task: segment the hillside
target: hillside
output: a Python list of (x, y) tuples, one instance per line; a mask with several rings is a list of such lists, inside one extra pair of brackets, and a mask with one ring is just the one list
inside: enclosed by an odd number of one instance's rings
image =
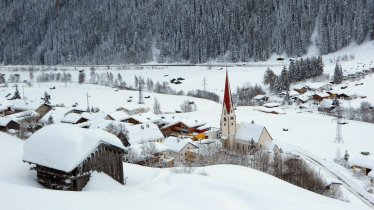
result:
[[(28, 169), (28, 164), (22, 162), (22, 150), (23, 142), (0, 132), (0, 158), (2, 169), (0, 173), (0, 196), (2, 201), (0, 207), (5, 209), (10, 207), (15, 210), (28, 209), (71, 209), (147, 209), (151, 208), (156, 209), (274, 209), (274, 203), (279, 210), (285, 209), (289, 210), (294, 209), (317, 209), (324, 210), (337, 209), (342, 210), (347, 209), (366, 209), (365, 207), (352, 203), (346, 203), (318, 195), (299, 188), (266, 174), (247, 168), (236, 166), (226, 165), (214, 166), (198, 169), (192, 174), (175, 174), (166, 169), (157, 169), (128, 164), (124, 164), (124, 172), (128, 179), (126, 186), (122, 186), (115, 182), (109, 177), (103, 174), (94, 173), (91, 180), (83, 192), (69, 192), (44, 189), (37, 184), (34, 172)], [(197, 175), (202, 169), (209, 175), (207, 176)], [(18, 200), (22, 196), (22, 203)]]
[(222, 60), (232, 62), (266, 60), (275, 53), (291, 56), (300, 56), (306, 54), (311, 44), (315, 44), (322, 54), (337, 51), (353, 42), (360, 44), (373, 35), (374, 2), (369, 0), (348, 1), (334, 0), (317, 0), (313, 1), (303, 0), (260, 1), (256, 0), (246, 1), (205, 0), (195, 1), (186, 0), (178, 1), (153, 0), (149, 1), (85, 0), (81, 1), (63, 0), (18, 1), (2, 0), (0, 6), (0, 64), (43, 64), (47, 65), (66, 64), (100, 64), (162, 62), (180, 62), (203, 63), (212, 60)]

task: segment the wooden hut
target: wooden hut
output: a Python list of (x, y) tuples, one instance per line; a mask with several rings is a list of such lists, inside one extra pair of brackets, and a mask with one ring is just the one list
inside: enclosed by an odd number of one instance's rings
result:
[(45, 127), (33, 134), (25, 143), (24, 150), (23, 160), (33, 165), (32, 169), (36, 170), (38, 182), (46, 187), (51, 189), (64, 190), (81, 191), (88, 182), (93, 171), (102, 172), (110, 176), (115, 180), (122, 184), (124, 183), (123, 170), (123, 162), (124, 148), (120, 140), (115, 136), (107, 132), (100, 130), (85, 129), (69, 124), (54, 124)]

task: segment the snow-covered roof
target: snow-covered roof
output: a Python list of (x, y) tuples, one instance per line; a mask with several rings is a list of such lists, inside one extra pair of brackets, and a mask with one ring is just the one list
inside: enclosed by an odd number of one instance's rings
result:
[(331, 96), (327, 93), (325, 92), (318, 92), (313, 94), (323, 98)]
[(80, 115), (86, 119), (90, 120), (105, 119), (105, 118), (107, 115), (107, 113), (103, 112), (97, 112), (93, 113), (85, 112)]
[(163, 139), (164, 137), (160, 130), (159, 130), (158, 126), (153, 123), (148, 123), (144, 124), (139, 124), (131, 126), (129, 126), (126, 128), (128, 132), (126, 133), (127, 137), (130, 144), (138, 144), (147, 142), (152, 141)]
[(301, 90), (299, 89), (305, 88), (305, 85), (299, 85), (301, 84), (297, 85), (295, 85), (294, 84), (293, 89)]
[(121, 121), (125, 120), (129, 118), (129, 115), (123, 111), (115, 111), (109, 114), (108, 115), (116, 121)]
[(291, 97), (300, 95), (301, 94), (296, 91), (292, 90), (290, 91), (289, 92), (289, 96)]
[(13, 107), (13, 109), (18, 110), (34, 110), (38, 109), (42, 104), (43, 106), (43, 102), (39, 101), (27, 101), (20, 99), (16, 99), (12, 101)]
[(72, 110), (71, 108), (63, 107), (55, 107), (53, 108), (40, 119), (44, 122), (48, 120), (51, 115), (54, 121), (55, 122), (61, 122), (61, 121), (65, 116), (66, 114)]
[(42, 128), (36, 132), (25, 142), (24, 147), (23, 160), (29, 162), (55, 169), (70, 172), (86, 159), (89, 154), (90, 154), (102, 143), (111, 145), (121, 149), (125, 149), (119, 139), (114, 135), (104, 131), (100, 130), (83, 129), (70, 124), (54, 124)]
[(148, 145), (145, 144), (152, 144), (153, 147), (154, 145), (154, 151), (152, 151), (156, 153), (163, 152), (167, 151), (167, 147), (162, 144), (158, 142), (148, 142), (150, 143), (140, 144), (134, 144), (128, 147), (126, 147), (127, 152), (128, 151), (132, 150), (131, 151), (135, 156), (136, 154), (136, 159), (138, 159), (138, 161), (142, 160), (145, 158), (143, 152), (143, 148)]
[(353, 165), (367, 168), (372, 169), (374, 169), (374, 159), (364, 157), (360, 157), (354, 156), (355, 157), (351, 157), (349, 161), (350, 165), (353, 166)]
[(123, 126), (123, 128), (126, 128), (132, 126), (132, 124), (128, 123), (121, 122), (109, 120), (98, 119), (100, 120), (88, 121), (80, 124), (84, 125), (88, 125), (90, 129), (101, 129), (103, 130), (107, 128), (110, 124), (117, 126)]
[(263, 104), (264, 107), (271, 108), (280, 106), (280, 104), (279, 103), (271, 102), (272, 103), (267, 103)]
[(7, 117), (0, 117), (0, 126), (6, 126), (13, 120), (11, 118)]
[(64, 116), (61, 120), (61, 122), (66, 123), (72, 123), (72, 124), (76, 123), (82, 118), (88, 119), (84, 117), (80, 114), (74, 113), (68, 113), (68, 114)]
[(191, 145), (191, 149), (197, 148), (197, 144), (196, 146), (192, 139), (188, 138), (181, 138), (173, 137), (169, 137), (167, 138), (166, 138), (163, 144), (167, 149), (167, 151), (171, 151), (177, 153), (179, 153), (185, 146), (190, 145)]
[(123, 105), (116, 108), (117, 111), (122, 109), (125, 110), (129, 111), (130, 112), (135, 111), (140, 109), (149, 110), (151, 109), (146, 105), (142, 104), (139, 104), (129, 103), (124, 105)]
[(374, 170), (371, 170), (368, 174), (369, 177), (374, 178)]
[(322, 82), (318, 82), (316, 83), (307, 83), (303, 86), (310, 88), (308, 89), (319, 89), (324, 87), (328, 87), (332, 86), (331, 84)]
[(309, 99), (309, 97), (308, 96), (303, 94), (304, 95), (300, 95), (299, 94), (298, 99), (304, 102), (308, 101)]
[(131, 115), (128, 119), (132, 118), (137, 121), (141, 123), (155, 123), (161, 120), (161, 117), (152, 113), (153, 112), (148, 112), (146, 113), (140, 113), (133, 115)]
[(330, 108), (334, 106), (334, 100), (332, 99), (323, 99), (320, 104), (319, 107), (322, 108)]
[(258, 143), (259, 140), (263, 131), (264, 131), (265, 127), (262, 125), (255, 124), (243, 122), (237, 125), (237, 130), (235, 138), (239, 140), (246, 141), (252, 141), (252, 140), (256, 143)]
[(172, 116), (167, 117), (163, 116), (163, 118), (160, 122), (166, 125), (161, 128), (162, 129), (175, 125), (179, 123), (183, 123), (185, 125), (189, 128), (200, 127), (205, 125), (207, 123), (203, 122), (202, 122), (196, 119), (192, 119), (184, 117), (185, 118)]
[(252, 98), (256, 100), (261, 100), (265, 98), (267, 98), (267, 96), (265, 95), (257, 95), (254, 97)]
[(8, 117), (12, 119), (13, 120), (18, 122), (23, 120), (28, 117), (35, 118), (40, 116), (40, 114), (32, 110), (28, 110), (24, 111), (12, 114), (7, 116)]

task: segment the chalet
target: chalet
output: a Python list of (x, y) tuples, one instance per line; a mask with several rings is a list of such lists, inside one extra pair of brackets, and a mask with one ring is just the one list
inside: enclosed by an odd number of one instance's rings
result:
[(330, 192), (333, 193), (339, 191), (341, 186), (342, 186), (342, 183), (340, 181), (327, 179), (325, 182), (325, 186), (324, 184), (325, 190), (330, 193)]
[(188, 136), (192, 137), (194, 134), (203, 133), (204, 131), (203, 127), (206, 123), (198, 121), (199, 120), (193, 120), (185, 118), (176, 118), (170, 120), (164, 119), (160, 122), (162, 122), (161, 132), (166, 136)]
[(324, 99), (326, 99), (330, 97), (331, 96), (327, 93), (323, 92), (324, 93), (316, 93), (312, 95), (313, 100), (317, 102), (320, 102)]
[(61, 120), (62, 123), (77, 124), (82, 123), (88, 121), (88, 119), (79, 114), (75, 113), (69, 113), (65, 115)]
[(154, 167), (173, 167), (174, 165), (174, 159), (171, 157), (166, 156), (165, 153), (167, 149), (163, 144), (156, 142), (148, 142), (150, 143), (140, 144), (134, 144), (126, 148), (124, 158), (125, 162), (133, 163), (141, 165), (150, 165)]
[(193, 139), (185, 138), (169, 137), (167, 138), (166, 138), (163, 144), (167, 149), (166, 150), (166, 155), (173, 157), (175, 162), (184, 163), (182, 162), (190, 161), (190, 159), (187, 153), (190, 150), (198, 148), (198, 146), (191, 140)]
[(0, 117), (0, 131), (6, 132), (10, 130), (11, 129), (15, 130), (19, 130), (20, 124), (20, 123), (15, 121), (8, 117)]
[(265, 95), (255, 95), (257, 96), (253, 97), (253, 101), (254, 100), (258, 102), (264, 101), (268, 101), (269, 97)]
[(124, 106), (119, 107), (115, 110), (118, 111), (122, 111), (129, 115), (133, 115), (141, 113), (145, 113), (150, 111), (150, 108), (144, 105), (140, 104), (127, 104)]
[(352, 157), (351, 159), (350, 157), (349, 164), (350, 166), (354, 171), (363, 173), (364, 175), (368, 175), (374, 168), (374, 160), (372, 159), (361, 157)]
[(41, 118), (45, 115), (51, 110), (52, 110), (52, 106), (48, 104), (35, 101), (26, 101), (19, 99), (17, 99), (13, 101), (12, 109), (13, 109), (15, 113), (22, 112), (29, 110), (32, 110), (38, 113), (39, 114), (39, 118)]
[(124, 185), (123, 166), (123, 162), (124, 148), (120, 140), (110, 133), (100, 130), (91, 130), (83, 129), (73, 125), (65, 124), (54, 124), (45, 127), (34, 133), (26, 142), (24, 146), (23, 161), (31, 164), (33, 170), (37, 171), (37, 178), (39, 183), (50, 189), (63, 190), (81, 191), (89, 180), (92, 172), (96, 171), (105, 173), (120, 183)]
[(115, 135), (121, 140), (122, 144), (126, 147), (130, 145), (127, 135), (126, 135), (128, 127), (132, 126), (132, 124), (121, 122), (109, 120), (97, 119), (99, 120), (89, 121), (77, 124), (76, 125), (83, 128), (98, 129), (104, 130), (109, 132)]
[(36, 112), (32, 110), (28, 110), (24, 111), (16, 113), (9, 115), (5, 116), (8, 117), (15, 121), (20, 123), (25, 122), (31, 122), (29, 121), (37, 122), (40, 118), (39, 113)]
[(130, 145), (136, 144), (140, 144), (148, 142), (158, 142), (162, 143), (164, 140), (164, 136), (156, 124), (152, 123), (147, 123), (145, 124), (139, 124), (127, 127), (127, 130), (125, 134)]
[(306, 103), (309, 99), (309, 97), (305, 95), (301, 95), (297, 96), (298, 97), (294, 100), (302, 103)]
[(161, 117), (150, 112), (145, 112), (147, 113), (140, 113), (129, 116), (125, 121), (126, 122), (134, 124), (138, 124), (153, 123), (158, 124), (161, 119)]
[(54, 107), (38, 121), (43, 122), (48, 122), (48, 120), (50, 117), (52, 118), (54, 122), (61, 122), (62, 119), (69, 113), (71, 113), (72, 108), (62, 107)]
[(122, 111), (116, 111), (114, 112), (113, 112), (109, 114), (105, 117), (105, 119), (109, 120), (120, 121), (118, 122), (123, 122), (129, 118), (129, 116), (126, 112)]
[(305, 84), (305, 87), (310, 91), (322, 91), (331, 89), (332, 85), (333, 84), (327, 83), (323, 83), (319, 82), (321, 83), (311, 83)]
[(267, 103), (262, 105), (267, 108), (273, 108), (281, 106), (279, 105), (281, 104), (277, 103), (271, 102), (273, 103)]
[(293, 90), (299, 93), (300, 94), (304, 94), (308, 90), (305, 86), (295, 85), (293, 88)]
[(323, 112), (329, 112), (335, 109), (335, 103), (333, 99), (323, 99), (319, 105), (318, 107), (318, 111)]

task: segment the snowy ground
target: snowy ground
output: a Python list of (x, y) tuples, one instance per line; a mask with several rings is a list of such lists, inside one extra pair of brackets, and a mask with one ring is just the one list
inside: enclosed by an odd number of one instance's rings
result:
[[(34, 173), (29, 171), (29, 166), (21, 162), (22, 142), (16, 139), (10, 139), (0, 132), (0, 165), (2, 169), (0, 173), (0, 210), (11, 206), (15, 209), (36, 208), (42, 198), (49, 197), (43, 200), (43, 205), (40, 209), (50, 209), (52, 205), (62, 209), (108, 209), (108, 203), (133, 208), (145, 209), (154, 206), (166, 209), (272, 209), (297, 209), (301, 207), (309, 209), (364, 209), (363, 204), (353, 198), (349, 198), (352, 203), (361, 205), (358, 207), (331, 200), (297, 188), (264, 174), (249, 169), (231, 166), (214, 166), (204, 169), (209, 173), (208, 177), (196, 175), (175, 175), (166, 170), (152, 169), (131, 165), (125, 165), (125, 173), (128, 178), (128, 187), (124, 189), (98, 173), (83, 193), (53, 191), (42, 189), (36, 182)], [(236, 113), (238, 122), (252, 122), (265, 125), (274, 139), (307, 151), (331, 164), (335, 168), (345, 174), (364, 188), (367, 186), (367, 181), (363, 182), (352, 176), (351, 172), (332, 163), (338, 149), (343, 153), (346, 149), (351, 156), (357, 156), (363, 151), (371, 152), (369, 158), (374, 159), (374, 125), (355, 121), (346, 121), (349, 123), (342, 126), (344, 144), (334, 144), (336, 124), (331, 117), (309, 112), (300, 112), (291, 107), (285, 109), (286, 114), (282, 115), (267, 114), (255, 110), (255, 107), (238, 107)], [(108, 113), (120, 106), (137, 103), (137, 91), (117, 90), (111, 88), (93, 85), (72, 83), (66, 85), (62, 83), (34, 83), (33, 87), (28, 87), (24, 84), (19, 86), (20, 93), (31, 100), (40, 100), (46, 90), (50, 94), (52, 104), (64, 104), (68, 106), (78, 102), (79, 107), (87, 107), (87, 92), (90, 106), (98, 107)], [(174, 89), (186, 91), (203, 88), (202, 81), (205, 76), (208, 82), (207, 89), (221, 95), (223, 91), (225, 71), (216, 66), (209, 70), (205, 66), (183, 67), (170, 67), (158, 69), (145, 68), (145, 70), (117, 70), (111, 69), (115, 76), (120, 73), (128, 84), (133, 84), (135, 75), (161, 82), (168, 81), (173, 78), (182, 77), (186, 79), (179, 85), (171, 85)], [(183, 96), (174, 96), (144, 92), (145, 97), (149, 95), (151, 99), (145, 99), (145, 104), (152, 109), (155, 97), (160, 101), (162, 111), (173, 113), (180, 108), (180, 104), (186, 99), (194, 101), (197, 106), (197, 112), (178, 114), (207, 122), (209, 126), (218, 127), (222, 105), (211, 101)], [(260, 85), (265, 69), (269, 66), (279, 74), (284, 62), (272, 61), (261, 63), (250, 63), (243, 66), (228, 66), (229, 74), (232, 90), (247, 83)], [(332, 75), (336, 60), (344, 55), (354, 55), (355, 59), (341, 63), (344, 68), (354, 68), (358, 65), (367, 64), (374, 60), (371, 56), (374, 51), (374, 41), (356, 47), (352, 46), (335, 53), (324, 56), (326, 72)], [(362, 100), (374, 103), (374, 74), (360, 81), (365, 85), (356, 86), (356, 82), (346, 83), (349, 91), (368, 97), (354, 100), (343, 104), (347, 106), (358, 107)], [(11, 83), (10, 86), (0, 88), (0, 97), (15, 92)], [(78, 71), (67, 67), (58, 67), (68, 69), (74, 76), (73, 80), (77, 81)], [(21, 80), (28, 79), (28, 72), (20, 72)], [(23, 194), (24, 202), (14, 200)], [(97, 72), (106, 72), (106, 66)], [(134, 101), (126, 102), (132, 96)], [(85, 71), (89, 79), (89, 70)], [(11, 71), (2, 71), (9, 75)], [(54, 85), (57, 89), (51, 90)], [(287, 133), (282, 129), (287, 128)], [(270, 197), (266, 198), (270, 191)]]
[[(127, 177), (127, 186), (121, 186), (106, 175), (95, 173), (83, 192), (68, 192), (44, 189), (36, 183), (34, 172), (30, 171), (28, 164), (21, 162), (23, 142), (0, 132), (0, 164), (3, 168), (0, 172), (0, 209), (67, 209), (71, 210), (78, 209), (196, 209), (285, 209), (324, 209), (328, 210), (335, 209), (368, 209), (367, 207), (354, 203), (346, 203), (315, 194), (287, 183), (264, 173), (243, 167), (226, 165), (214, 166), (198, 169), (192, 174), (175, 174), (166, 169), (157, 169), (128, 164), (124, 164), (124, 172)], [(201, 170), (205, 171), (209, 176), (198, 175)]]

